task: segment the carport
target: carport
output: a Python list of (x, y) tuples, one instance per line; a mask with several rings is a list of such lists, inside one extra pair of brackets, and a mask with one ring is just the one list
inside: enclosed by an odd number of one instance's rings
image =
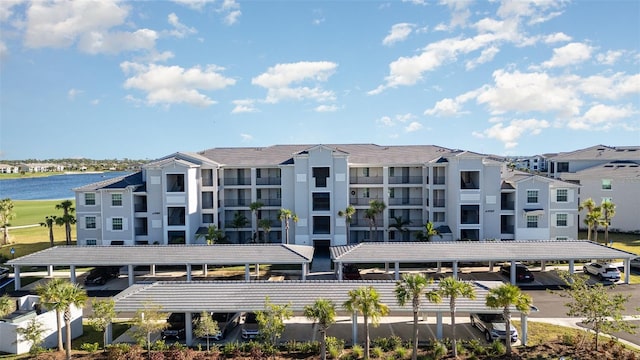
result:
[[(352, 339), (355, 344), (357, 337), (357, 314), (349, 314), (344, 312), (341, 305), (347, 300), (349, 291), (364, 286), (372, 286), (379, 292), (381, 302), (387, 305), (391, 313), (405, 313), (410, 318), (414, 312), (410, 303), (403, 307), (399, 306), (395, 294), (396, 281), (362, 281), (311, 280), (305, 281), (215, 281), (169, 282), (156, 282), (148, 284), (135, 284), (114, 297), (116, 312), (135, 312), (149, 305), (160, 306), (163, 312), (173, 312), (186, 313), (185, 319), (191, 319), (191, 314), (204, 311), (223, 312), (251, 312), (264, 309), (265, 300), (267, 296), (273, 304), (290, 304), (290, 309), (295, 313), (301, 314), (305, 306), (313, 304), (317, 299), (321, 298), (333, 301), (338, 311), (352, 316)], [(476, 299), (458, 298), (456, 302), (456, 313), (496, 313), (501, 311), (486, 307), (486, 297), (491, 287), (500, 285), (502, 282), (471, 282), (476, 292)], [(421, 312), (436, 313), (436, 338), (443, 339), (443, 316), (450, 313), (448, 298), (444, 298), (442, 303), (438, 304), (422, 301)], [(512, 313), (521, 315), (521, 341), (524, 346), (527, 340), (527, 315), (519, 312), (514, 306)], [(186, 344), (193, 345), (192, 321), (185, 320)], [(439, 284), (433, 283), (425, 291), (436, 290)]]
[(150, 266), (152, 275), (155, 275), (155, 266), (186, 266), (187, 282), (192, 281), (192, 265), (203, 265), (203, 272), (206, 277), (206, 265), (229, 266), (245, 265), (245, 280), (250, 280), (250, 266), (255, 264), (257, 272), (260, 264), (282, 264), (293, 265), (297, 264), (301, 265), (302, 280), (306, 279), (310, 263), (313, 258), (314, 250), (312, 246), (276, 244), (252, 244), (236, 245), (218, 244), (216, 245), (166, 245), (120, 246), (57, 246), (8, 261), (7, 264), (14, 266), (15, 290), (21, 289), (20, 274), (21, 267), (34, 266), (46, 266), (50, 277), (55, 266), (69, 266), (71, 282), (76, 282), (76, 267), (89, 266), (127, 266), (128, 272), (129, 286), (134, 285), (134, 266)]
[(401, 263), (437, 263), (439, 267), (442, 262), (452, 262), (453, 277), (457, 277), (459, 263), (470, 263), (489, 262), (491, 268), (494, 262), (512, 262), (510, 278), (512, 284), (516, 283), (516, 269), (514, 263), (520, 261), (540, 261), (544, 270), (545, 261), (568, 261), (570, 273), (574, 273), (576, 260), (596, 260), (623, 259), (625, 276), (624, 283), (629, 285), (630, 277), (630, 260), (638, 255), (628, 252), (608, 247), (591, 241), (577, 240), (548, 241), (484, 241), (478, 242), (466, 241), (444, 242), (368, 242), (343, 246), (336, 246), (331, 248), (331, 257), (335, 264), (338, 272), (338, 279), (342, 279), (342, 264), (349, 263), (358, 264), (369, 263), (393, 263), (395, 267), (395, 280), (400, 279), (399, 267)]

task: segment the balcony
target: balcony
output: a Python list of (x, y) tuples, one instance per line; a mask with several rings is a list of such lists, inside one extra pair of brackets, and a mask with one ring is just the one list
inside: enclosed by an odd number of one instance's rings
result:
[(445, 207), (445, 199), (434, 199), (433, 202), (433, 207), (440, 208)]
[(136, 203), (138, 204), (134, 204), (134, 211), (137, 212), (147, 212), (147, 204), (145, 203)]
[(375, 198), (371, 197), (361, 198), (353, 198), (353, 197), (349, 200), (351, 205), (369, 205), (370, 202), (374, 200), (381, 201), (382, 201), (382, 198)]
[(225, 176), (224, 181), (225, 186), (234, 185), (251, 185), (251, 178), (249, 177), (226, 177)]
[(382, 184), (383, 182), (383, 177), (381, 176), (366, 177), (362, 176), (353, 176), (351, 177), (350, 178), (350, 184)]
[(248, 205), (251, 203), (250, 199), (224, 199), (224, 206), (227, 207), (250, 206)]
[(434, 176), (434, 185), (445, 185), (445, 176)]
[(514, 210), (515, 208), (515, 202), (513, 201), (501, 201), (501, 210)]
[(147, 227), (135, 227), (135, 236), (147, 236), (148, 234), (148, 232)]
[(422, 176), (393, 176), (388, 178), (389, 184), (421, 184), (423, 179)]
[(390, 206), (393, 205), (422, 205), (423, 203), (423, 199), (421, 198), (389, 198), (388, 201)]
[(263, 206), (281, 206), (282, 202), (282, 200), (278, 198), (279, 199), (257, 199), (257, 202), (259, 202), (263, 204)]
[(501, 234), (514, 234), (514, 226), (512, 225), (505, 225), (501, 226)]
[(261, 177), (256, 179), (256, 184), (259, 185), (281, 185), (281, 178), (279, 177)]

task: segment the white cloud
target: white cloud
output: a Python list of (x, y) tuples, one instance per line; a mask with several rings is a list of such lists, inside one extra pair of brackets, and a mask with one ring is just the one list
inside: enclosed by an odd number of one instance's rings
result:
[(388, 116), (383, 116), (383, 117), (377, 120), (377, 122), (381, 123), (382, 125), (390, 127), (395, 125), (392, 118)]
[(241, 15), (241, 11), (239, 10), (235, 10), (230, 12), (225, 16), (224, 21), (224, 23), (228, 25), (232, 25), (236, 23)]
[(594, 75), (587, 77), (578, 79), (576, 85), (581, 92), (600, 99), (617, 99), (628, 95), (640, 93), (640, 74), (631, 75), (627, 75), (623, 73), (617, 73), (609, 75)]
[(451, 0), (440, 0), (440, 5), (446, 5), (451, 11), (451, 19), (449, 24), (438, 24), (435, 28), (436, 31), (449, 31), (453, 30), (458, 27), (466, 27), (468, 18), (472, 14), (468, 7), (471, 5), (471, 1)]
[(199, 91), (201, 90), (219, 90), (235, 84), (236, 80), (222, 76), (219, 72), (225, 70), (212, 64), (203, 69), (199, 67), (194, 67), (187, 69), (177, 66), (165, 66), (153, 64), (146, 65), (137, 63), (125, 62), (121, 64), (121, 68), (127, 75), (134, 73), (124, 83), (125, 89), (137, 89), (146, 93), (146, 104), (151, 105), (167, 105), (181, 103), (199, 106), (209, 106), (216, 102)]
[(554, 78), (545, 73), (522, 73), (517, 71), (510, 73), (503, 70), (498, 70), (493, 73), (495, 85), (492, 87), (487, 85), (480, 89), (476, 101), (481, 104), (486, 104), (492, 114), (496, 115), (511, 111), (521, 113), (530, 111), (549, 112), (554, 112), (564, 117), (574, 116), (578, 114), (583, 103), (576, 88), (572, 85), (574, 80), (570, 77), (562, 77)]
[(623, 56), (624, 52), (619, 50), (617, 51), (610, 50), (605, 53), (602, 53), (598, 54), (596, 58), (598, 61), (600, 63), (608, 65), (613, 65), (619, 58)]
[(196, 28), (189, 27), (181, 23), (178, 17), (175, 13), (168, 14), (168, 22), (175, 28), (169, 31), (169, 34), (178, 38), (183, 38), (190, 34), (196, 34), (197, 32)]
[(173, 2), (183, 5), (195, 10), (202, 10), (207, 4), (215, 2), (215, 0), (173, 0)]
[(562, 32), (558, 32), (558, 33), (551, 34), (544, 37), (543, 41), (548, 44), (550, 44), (560, 42), (565, 42), (570, 41), (573, 39), (571, 37), (567, 35)]
[(68, 99), (73, 101), (74, 99), (75, 101), (76, 96), (82, 93), (83, 93), (83, 91), (78, 89), (73, 88), (69, 90), (67, 94)]
[(90, 104), (96, 106), (94, 105), (99, 105), (100, 101), (99, 99), (95, 99), (91, 100)]
[(405, 131), (408, 132), (414, 132), (419, 130), (423, 128), (423, 125), (420, 123), (416, 121), (414, 121), (405, 127)]
[(393, 25), (388, 35), (382, 41), (383, 45), (391, 45), (397, 42), (403, 41), (407, 39), (407, 38), (411, 33), (415, 27), (415, 24), (405, 23), (399, 23)]
[(253, 140), (253, 136), (249, 134), (243, 133), (240, 134), (240, 135), (242, 142), (249, 142)]
[(255, 106), (255, 100), (251, 99), (243, 99), (239, 100), (235, 100), (232, 102), (235, 106), (233, 110), (231, 112), (232, 114), (245, 113), (249, 113), (258, 112), (258, 110)]
[(550, 127), (550, 123), (545, 120), (529, 119), (513, 119), (506, 127), (504, 122), (500, 122), (487, 129), (482, 132), (473, 132), (473, 135), (480, 138), (492, 138), (502, 142), (507, 149), (514, 148), (518, 144), (517, 140), (525, 134), (534, 135), (540, 134), (542, 129)]
[[(335, 100), (335, 94), (331, 91), (324, 90), (317, 85), (318, 82), (326, 82), (335, 71), (337, 67), (336, 63), (324, 61), (316, 62), (305, 62), (278, 64), (270, 68), (264, 73), (257, 76), (252, 79), (252, 84), (268, 89), (268, 91), (265, 101), (269, 103), (277, 103), (284, 100), (299, 100), (310, 99), (321, 102)], [(310, 82), (314, 83), (314, 87), (305, 86), (293, 87), (293, 84)]]
[(466, 70), (472, 70), (478, 65), (486, 63), (492, 61), (494, 57), (498, 54), (500, 50), (494, 46), (489, 47), (483, 50), (478, 58), (470, 60), (466, 64)]
[(3, 41), (0, 41), (0, 59), (5, 58), (9, 53), (9, 51), (6, 45)]
[(592, 130), (606, 130), (614, 126), (618, 120), (628, 118), (636, 115), (639, 112), (634, 110), (632, 106), (628, 105), (624, 106), (612, 106), (601, 104), (596, 104), (586, 111), (582, 117), (571, 119), (566, 126), (573, 129)]
[(315, 108), (316, 113), (317, 112), (334, 112), (338, 110), (338, 107), (335, 105), (320, 105)]
[(460, 114), (460, 103), (459, 103), (453, 99), (446, 98), (437, 102), (433, 108), (425, 110), (424, 115), (434, 115), (439, 117), (443, 116), (444, 117), (455, 116)]
[(0, 22), (6, 22), (13, 14), (13, 7), (22, 3), (26, 1), (24, 0), (4, 0), (0, 2)]
[(221, 7), (217, 11), (225, 14), (224, 19), (224, 23), (227, 25), (232, 25), (236, 23), (241, 15), (240, 6), (235, 0), (223, 0)]
[[(411, 113), (404, 114), (397, 114), (392, 117), (388, 116), (384, 116), (375, 121), (383, 125), (383, 126), (390, 127), (406, 123), (416, 118), (416, 116)], [(414, 123), (410, 123), (408, 127), (413, 125), (410, 125)], [(416, 124), (412, 126), (417, 126)]]
[(592, 47), (583, 43), (574, 42), (553, 50), (553, 55), (551, 59), (542, 63), (542, 66), (546, 68), (560, 67), (565, 66), (572, 65), (586, 61), (591, 57)]
[(26, 15), (24, 45), (29, 48), (40, 48), (44, 47), (61, 48), (71, 47), (76, 44), (80, 50), (91, 54), (102, 53), (108, 53), (112, 54), (130, 50), (151, 49), (155, 46), (157, 35), (155, 31), (147, 29), (139, 29), (133, 32), (123, 31), (110, 31), (115, 27), (124, 25), (129, 13), (129, 7), (127, 3), (110, 0), (102, 1), (68, 1), (50, 2), (38, 1), (30, 3)]

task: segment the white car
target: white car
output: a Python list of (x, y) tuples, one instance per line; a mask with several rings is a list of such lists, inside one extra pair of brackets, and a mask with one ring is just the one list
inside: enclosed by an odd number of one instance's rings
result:
[(636, 257), (630, 260), (630, 267), (633, 268), (640, 269), (640, 256), (638, 257)]
[(601, 280), (607, 280), (615, 282), (620, 280), (621, 276), (619, 269), (614, 265), (607, 263), (590, 263), (584, 265), (583, 270), (585, 274), (590, 274), (596, 276)]

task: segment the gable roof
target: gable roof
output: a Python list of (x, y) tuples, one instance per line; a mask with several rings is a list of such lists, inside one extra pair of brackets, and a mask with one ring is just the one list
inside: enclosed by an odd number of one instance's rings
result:
[(600, 160), (604, 161), (615, 160), (640, 160), (640, 146), (613, 146), (598, 145), (569, 152), (564, 152), (550, 157), (550, 160), (559, 161), (582, 160)]
[(128, 187), (133, 187), (135, 190), (144, 185), (143, 179), (141, 170), (130, 174), (126, 175), (109, 179), (102, 181), (89, 184), (78, 187), (71, 189), (74, 191), (94, 191), (102, 189), (125, 189)]

